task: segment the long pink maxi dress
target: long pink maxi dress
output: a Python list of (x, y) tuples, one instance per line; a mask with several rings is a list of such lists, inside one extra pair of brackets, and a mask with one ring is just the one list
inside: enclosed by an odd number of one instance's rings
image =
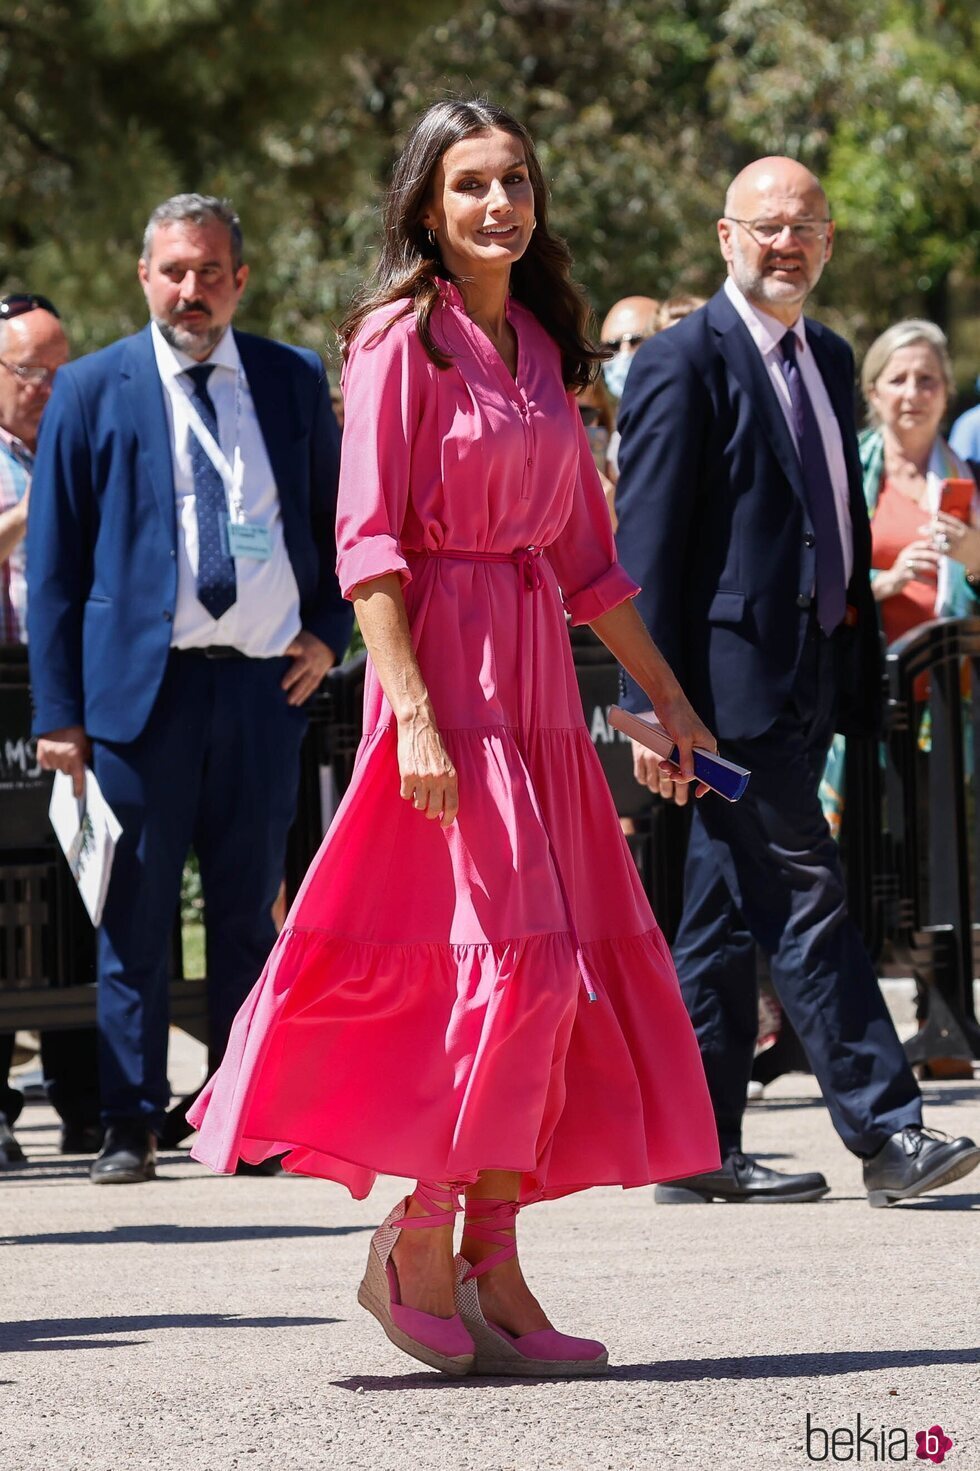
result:
[(362, 738), (353, 779), (260, 979), (237, 1016), (223, 1063), (190, 1116), (200, 1131), (193, 1154), (217, 1172), (284, 1152), (286, 1170), (337, 1180), (362, 1199), (380, 1173), (439, 1181), (472, 1181), (483, 1168), (521, 1172), (523, 1202), (599, 1185), (637, 1186), (718, 1167), (717, 1137), (699, 1054), (668, 951), (640, 885), (584, 720), (565, 624), (589, 622), (638, 591), (616, 560), (608, 513), (574, 399), (563, 388), (558, 350), (530, 310), (512, 301), (507, 313), (520, 341), (517, 380), (465, 312), (457, 289), (446, 284), (431, 321), (453, 364), (438, 370), (398, 306), (372, 314), (356, 338), (345, 372), (346, 419), (338, 507), (338, 571), (344, 592), (382, 574), (399, 573), (418, 658), (459, 783), (459, 819), (446, 831), (401, 799), (392, 712), (369, 665)]

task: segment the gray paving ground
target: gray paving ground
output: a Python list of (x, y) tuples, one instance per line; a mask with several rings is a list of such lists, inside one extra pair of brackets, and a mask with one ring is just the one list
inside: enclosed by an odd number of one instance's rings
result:
[[(774, 1084), (771, 1101), (752, 1111), (747, 1144), (772, 1162), (821, 1167), (834, 1187), (828, 1201), (807, 1207), (655, 1207), (651, 1191), (595, 1191), (528, 1211), (522, 1226), (528, 1274), (559, 1325), (606, 1339), (614, 1368), (602, 1382), (448, 1381), (400, 1356), (353, 1300), (371, 1230), (399, 1190), (387, 1181), (368, 1202), (352, 1203), (338, 1187), (297, 1179), (217, 1179), (179, 1153), (164, 1156), (158, 1183), (99, 1190), (87, 1184), (84, 1162), (58, 1158), (52, 1116), (42, 1104), (29, 1106), (19, 1132), (32, 1164), (0, 1180), (0, 1463), (4, 1471), (229, 1471), (430, 1471), (658, 1471), (681, 1467), (785, 1471), (809, 1466), (805, 1426), (871, 1431), (880, 1460), (880, 1430), (909, 1433), (908, 1465), (917, 1465), (913, 1432), (940, 1423), (955, 1444), (945, 1463), (956, 1471), (980, 1468), (979, 1173), (931, 1199), (898, 1210), (870, 1211), (862, 1194), (859, 1165), (839, 1146), (809, 1079), (789, 1078)], [(980, 1083), (926, 1084), (931, 1122), (949, 1131), (980, 1133)], [(195, 1060), (180, 1054), (177, 1071), (195, 1072)], [(819, 1456), (826, 1444), (813, 1434), (809, 1451)], [(866, 1434), (861, 1460), (873, 1461)]]

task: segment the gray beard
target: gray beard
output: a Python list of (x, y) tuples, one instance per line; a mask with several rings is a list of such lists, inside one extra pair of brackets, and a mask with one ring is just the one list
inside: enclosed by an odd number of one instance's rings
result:
[(775, 282), (761, 271), (750, 264), (736, 239), (732, 264), (732, 274), (736, 284), (747, 298), (765, 308), (767, 304), (782, 305), (789, 303), (803, 305), (817, 283), (822, 273), (822, 265), (817, 268), (810, 279), (805, 279), (802, 272), (799, 286), (787, 291), (785, 283)]
[(220, 340), (226, 329), (222, 326), (213, 325), (198, 333), (193, 333), (181, 326), (154, 317), (156, 324), (166, 342), (177, 350), (193, 356), (205, 348), (209, 354)]

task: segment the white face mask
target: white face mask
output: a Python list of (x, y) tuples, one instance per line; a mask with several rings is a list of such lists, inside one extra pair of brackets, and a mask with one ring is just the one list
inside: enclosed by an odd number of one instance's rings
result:
[(621, 398), (632, 362), (633, 354), (627, 351), (620, 350), (615, 356), (604, 362), (602, 368), (604, 380), (609, 391), (616, 399)]
[(600, 471), (605, 471), (610, 436), (608, 431), (603, 425), (591, 425), (586, 427), (586, 431), (595, 464)]

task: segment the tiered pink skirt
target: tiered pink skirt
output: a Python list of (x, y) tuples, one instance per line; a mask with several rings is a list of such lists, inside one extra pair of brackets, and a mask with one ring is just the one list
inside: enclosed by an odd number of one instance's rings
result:
[[(497, 599), (498, 659), (475, 658), (480, 692), (453, 679), (449, 659), (428, 654), (424, 627), (416, 626), (419, 656), (460, 782), (460, 817), (445, 831), (400, 799), (394, 729), (373, 674), (366, 693), (366, 727), (352, 783), (260, 979), (237, 1017), (223, 1064), (190, 1116), (200, 1131), (193, 1154), (217, 1172), (283, 1152), (286, 1170), (337, 1180), (362, 1199), (378, 1174), (466, 1182), (487, 1168), (520, 1172), (524, 1202), (602, 1184), (637, 1186), (718, 1166), (717, 1139), (700, 1058), (666, 944), (649, 910), (583, 718), (557, 593), (543, 591), (530, 666), (517, 666), (511, 629), (509, 677), (502, 674), (506, 596)], [(513, 569), (480, 569), (490, 587)], [(523, 726), (514, 718), (519, 707), (534, 723)], [(431, 578), (460, 574), (439, 567)]]

